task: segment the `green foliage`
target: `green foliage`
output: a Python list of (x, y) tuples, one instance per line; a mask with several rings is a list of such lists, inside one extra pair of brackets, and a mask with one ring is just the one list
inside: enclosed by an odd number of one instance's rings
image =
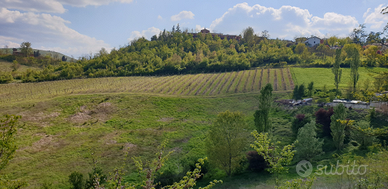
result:
[(302, 85), (297, 86), (299, 85), (295, 85), (293, 92), (293, 99), (297, 100), (301, 100), (305, 95), (305, 88), (304, 84), (300, 84)]
[(21, 53), (26, 57), (27, 57), (32, 54), (33, 50), (32, 52), (31, 43), (29, 42), (22, 42), (20, 46), (21, 50)]
[(13, 77), (11, 73), (12, 72), (4, 72), (0, 71), (0, 84), (8, 83), (12, 81), (13, 81)]
[(255, 138), (255, 140), (253, 144), (251, 144), (251, 147), (255, 149), (259, 155), (263, 156), (264, 158), (268, 163), (270, 167), (266, 170), (270, 172), (270, 173), (274, 173), (279, 174), (288, 172), (288, 168), (284, 167), (285, 166), (290, 164), (294, 156), (295, 152), (293, 149), (295, 145), (293, 144), (284, 146), (282, 150), (279, 143), (281, 142), (273, 143), (271, 140), (268, 135), (268, 133), (258, 133), (256, 130), (251, 133)]
[(271, 124), (269, 116), (272, 106), (272, 100), (273, 102), (272, 93), (273, 89), (271, 84), (269, 82), (262, 90), (261, 88), (259, 99), (259, 109), (255, 112), (254, 117), (255, 124), (257, 129), (261, 132), (267, 132), (271, 131)]
[(0, 119), (0, 170), (4, 169), (4, 168), (13, 157), (15, 152), (17, 148), (15, 141), (15, 137), (17, 130), (17, 125), (18, 119), (22, 118), (19, 116), (9, 115), (5, 115), (3, 119)]
[(308, 123), (312, 122), (311, 121), (311, 115), (299, 114), (298, 113), (294, 119), (293, 118), (292, 124), (292, 128), (291, 126), (292, 131), (294, 134), (294, 136), (297, 136), (299, 129), (301, 128)]
[(274, 187), (277, 189), (311, 189), (316, 179), (315, 175), (302, 180), (301, 178), (297, 179), (294, 179), (290, 181), (287, 181), (283, 183), (279, 186)]
[(309, 161), (316, 156), (323, 154), (322, 147), (324, 141), (317, 138), (317, 134), (315, 130), (315, 123), (316, 122), (312, 121), (308, 123), (304, 126), (305, 127), (300, 128), (298, 133), (296, 145), (295, 143), (296, 156), (300, 159), (303, 160), (309, 160)]
[(357, 83), (359, 79), (360, 75), (358, 72), (358, 70), (361, 65), (360, 57), (360, 53), (357, 45), (353, 44), (348, 44), (343, 47), (343, 48), (347, 54), (348, 61), (350, 62), (350, 66), (351, 70), (350, 74), (351, 78), (353, 92), (356, 92)]
[(71, 185), (71, 189), (83, 189), (85, 184), (83, 178), (83, 174), (76, 171), (72, 172), (69, 176), (69, 180), (68, 180)]
[(350, 138), (355, 141), (360, 145), (359, 148), (364, 150), (369, 148), (367, 147), (371, 146), (376, 140), (376, 137), (372, 136), (373, 132), (373, 130), (370, 126), (370, 124), (366, 121), (361, 121), (357, 122), (354, 128), (354, 129), (351, 130), (350, 134)]
[(232, 112), (226, 111), (219, 114), (215, 122), (211, 127), (208, 134), (206, 145), (206, 150), (210, 162), (222, 170), (224, 170), (227, 175), (231, 175), (236, 169), (240, 167), (240, 162), (244, 157), (244, 152), (247, 146), (247, 137), (249, 136), (247, 132), (247, 127), (245, 123), (243, 115), (239, 112)]
[(336, 88), (337, 93), (338, 92), (339, 86), (340, 81), (341, 83), (342, 69), (340, 69), (341, 59), (341, 49), (338, 49), (336, 50), (335, 61), (333, 65), (332, 72), (334, 75), (334, 84)]
[(338, 104), (334, 109), (334, 113), (331, 117), (331, 122), (330, 126), (331, 130), (331, 134), (333, 138), (333, 142), (334, 142), (337, 149), (338, 150), (342, 150), (344, 146), (345, 132), (345, 128), (348, 123), (341, 122), (342, 119), (343, 121), (346, 117), (346, 107), (342, 104)]
[(311, 97), (313, 96), (314, 82), (310, 82), (308, 85), (308, 96)]
[(98, 180), (100, 184), (104, 184), (106, 182), (107, 178), (107, 176), (103, 174), (102, 169), (99, 167), (95, 167), (92, 172), (88, 173), (89, 176), (85, 183), (85, 189), (94, 189), (94, 183)]

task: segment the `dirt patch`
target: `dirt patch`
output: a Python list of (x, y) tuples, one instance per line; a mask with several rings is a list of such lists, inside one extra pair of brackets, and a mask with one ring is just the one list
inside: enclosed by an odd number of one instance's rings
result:
[(43, 127), (47, 127), (52, 125), (49, 120), (55, 118), (59, 116), (61, 114), (58, 112), (53, 112), (49, 114), (46, 114), (42, 112), (40, 112), (36, 114), (32, 114), (29, 112), (23, 112), (19, 114), (18, 115), (22, 116), (21, 121), (28, 122), (34, 122), (38, 124), (39, 126)]
[(90, 121), (91, 119), (95, 119), (98, 121), (103, 121), (103, 122), (109, 119), (109, 115), (114, 112), (116, 108), (109, 102), (106, 102), (99, 104), (93, 108), (89, 110), (87, 106), (83, 106), (79, 107), (79, 112), (78, 112), (73, 115), (69, 117), (69, 120), (74, 123), (84, 123)]
[(134, 149), (138, 146), (137, 145), (130, 143), (124, 143), (123, 148), (124, 151), (129, 151)]
[(166, 122), (170, 122), (174, 120), (174, 118), (169, 117), (165, 117), (160, 119), (157, 121)]
[(70, 120), (71, 121), (77, 123), (82, 123), (86, 122), (93, 117), (91, 117), (91, 116), (85, 113), (77, 112), (79, 113), (77, 113), (73, 115), (69, 118)]
[(50, 114), (45, 115), (43, 112), (40, 112), (36, 114), (30, 114), (27, 112), (23, 112), (18, 115), (22, 116), (22, 121), (29, 121), (36, 122), (46, 119), (58, 117), (61, 114), (58, 112), (54, 112)]

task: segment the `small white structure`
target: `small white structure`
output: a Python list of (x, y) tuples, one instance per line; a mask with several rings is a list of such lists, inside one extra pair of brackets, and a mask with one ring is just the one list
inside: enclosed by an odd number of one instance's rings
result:
[(305, 43), (306, 46), (312, 47), (320, 44), (321, 40), (320, 38), (313, 36), (315, 37), (311, 37), (306, 40)]

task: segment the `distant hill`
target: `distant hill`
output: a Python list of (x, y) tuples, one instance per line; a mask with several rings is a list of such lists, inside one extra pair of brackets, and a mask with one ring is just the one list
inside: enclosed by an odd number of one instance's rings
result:
[[(70, 62), (72, 58), (68, 56), (58, 52), (52, 51), (42, 50), (38, 49), (33, 49), (33, 51), (37, 51), (39, 50), (39, 51), (41, 55), (41, 56), (45, 56), (48, 55), (52, 57), (52, 58), (56, 58), (60, 59), (64, 56), (66, 57), (68, 62)], [(2, 54), (12, 54), (13, 52), (13, 48), (0, 48), (1, 55)], [(20, 48), (16, 48), (18, 53), (19, 52), (22, 50)]]

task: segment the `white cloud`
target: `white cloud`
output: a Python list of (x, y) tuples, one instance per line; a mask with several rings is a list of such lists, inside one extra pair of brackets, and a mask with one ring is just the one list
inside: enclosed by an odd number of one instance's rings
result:
[(196, 25), (195, 30), (197, 32), (201, 31), (203, 28), (202, 26), (198, 25)]
[(210, 29), (233, 34), (238, 34), (242, 32), (242, 30), (250, 26), (255, 29), (256, 32), (260, 32), (267, 29), (272, 37), (276, 37), (292, 39), (296, 36), (307, 36), (314, 35), (323, 37), (324, 35), (329, 33), (332, 35), (343, 36), (348, 35), (351, 30), (358, 25), (358, 21), (353, 17), (330, 12), (324, 14), (323, 18), (314, 16), (306, 9), (302, 9), (298, 7), (290, 6), (283, 6), (278, 9), (262, 6), (258, 4), (250, 6), (246, 3), (240, 3), (231, 8), (220, 17), (213, 21), (210, 27)]
[(48, 14), (38, 14), (30, 12), (24, 13), (17, 11), (12, 11), (1, 7), (0, 12), (0, 45), (9, 44), (19, 44), (24, 41), (28, 41), (32, 43), (32, 47), (35, 48), (41, 46), (48, 49), (60, 49), (63, 54), (79, 56), (79, 55), (91, 52), (96, 52), (103, 47), (109, 50), (110, 46), (103, 41), (81, 34), (65, 25), (70, 23), (70, 22), (59, 17)]
[(381, 13), (381, 10), (386, 6), (382, 4), (380, 5), (372, 11), (371, 10), (370, 8), (364, 13), (363, 18), (365, 19), (364, 22), (366, 24), (370, 24), (371, 29), (379, 30), (383, 30), (382, 29), (388, 21), (388, 16)]
[(158, 19), (161, 20), (163, 20), (163, 17), (159, 15), (158, 14)]
[(174, 21), (179, 21), (183, 19), (194, 19), (194, 15), (195, 16), (191, 11), (181, 11), (179, 14), (171, 16), (171, 20)]
[(110, 3), (116, 2), (123, 3), (130, 3), (134, 0), (0, 0), (0, 7), (9, 9), (13, 9), (25, 11), (36, 12), (59, 13), (63, 13), (67, 10), (63, 7), (63, 5), (67, 5), (77, 7), (85, 7), (90, 5), (93, 6), (97, 6), (106, 5)]
[(63, 13), (67, 10), (63, 7), (61, 3), (55, 0), (0, 0), (0, 7), (3, 7), (9, 9), (14, 9), (26, 11), (39, 12), (46, 12), (59, 13)]
[(154, 35), (158, 35), (161, 31), (160, 29), (153, 27), (152, 27), (142, 31), (141, 32), (139, 31), (133, 31), (128, 39), (128, 41), (131, 41), (138, 38), (144, 37), (148, 39), (149, 39)]

